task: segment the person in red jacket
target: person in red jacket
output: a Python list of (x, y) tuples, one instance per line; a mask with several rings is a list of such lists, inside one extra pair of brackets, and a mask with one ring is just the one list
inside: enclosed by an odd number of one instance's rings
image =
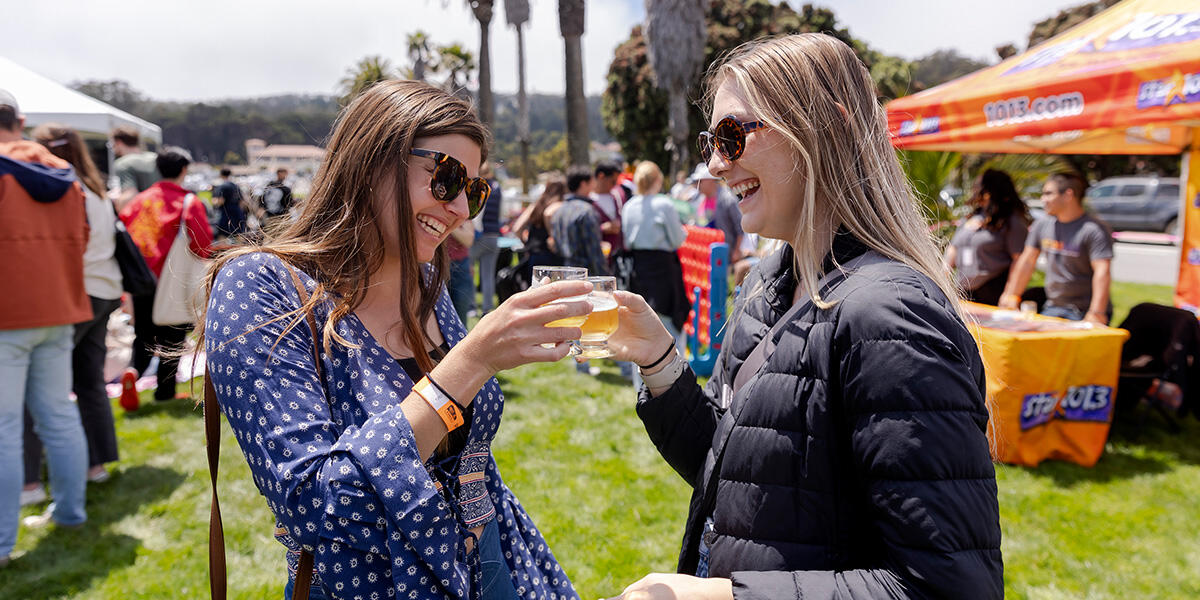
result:
[(77, 527), (86, 521), (85, 502), (87, 451), (79, 410), (69, 398), (71, 388), (71, 362), (73, 325), (94, 317), (84, 285), (83, 261), (88, 237), (84, 195), (70, 166), (38, 143), (21, 139), (24, 119), (12, 94), (0, 89), (0, 257), (0, 278), (7, 286), (0, 298), (0, 463), (6, 466), (0, 470), (0, 568), (8, 564), (17, 537), (22, 481), (23, 409), (27, 407), (46, 450), (54, 503), (46, 514), (27, 518), (27, 525), (54, 524)]
[[(120, 212), (120, 216), (132, 238), (139, 248), (148, 266), (157, 277), (161, 275), (165, 260), (178, 233), (181, 222), (187, 222), (190, 250), (202, 259), (209, 256), (213, 237), (203, 203), (182, 186), (192, 156), (182, 148), (167, 146), (158, 153), (156, 162), (163, 179), (136, 195)], [(135, 338), (133, 346), (133, 366), (123, 376), (123, 393), (137, 393), (128, 383), (141, 375), (148, 367), (157, 348), (174, 349), (184, 342), (191, 325), (159, 326), (153, 322), (152, 315), (155, 295), (133, 296)], [(176, 398), (174, 382), (178, 365), (178, 357), (159, 353), (158, 384), (154, 394), (155, 401), (166, 401)], [(187, 214), (183, 215), (185, 199), (192, 195)]]

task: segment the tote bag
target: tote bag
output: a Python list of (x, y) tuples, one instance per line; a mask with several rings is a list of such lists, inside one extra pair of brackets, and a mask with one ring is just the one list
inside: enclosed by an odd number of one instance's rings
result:
[(195, 194), (188, 194), (185, 198), (181, 214), (179, 231), (168, 252), (159, 280), (152, 312), (152, 321), (159, 326), (192, 324), (196, 321), (200, 312), (200, 291), (206, 270), (206, 261), (191, 253), (187, 230), (187, 214)]

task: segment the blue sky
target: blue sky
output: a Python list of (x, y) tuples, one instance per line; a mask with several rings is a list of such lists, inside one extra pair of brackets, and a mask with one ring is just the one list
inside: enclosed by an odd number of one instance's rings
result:
[[(403, 66), (406, 34), (424, 29), (436, 43), (461, 43), (474, 50), (479, 42), (477, 26), (463, 0), (343, 0), (335, 3), (312, 0), (208, 0), (198, 3), (163, 0), (58, 0), (54, 2), (23, 0), (5, 8), (6, 17), (0, 25), (0, 54), (60, 82), (88, 79), (123, 79), (153, 98), (183, 100), (256, 96), (284, 93), (333, 93), (344, 72), (363, 55), (380, 54)], [(887, 53), (914, 58), (944, 47), (955, 48), (968, 55), (994, 61), (993, 47), (1010, 41), (1022, 48), (1033, 23), (1083, 0), (834, 0), (816, 3), (830, 8), (854, 36)], [(613, 50), (644, 17), (644, 0), (587, 0), (587, 31), (583, 37), (585, 88), (589, 94), (601, 92)], [(532, 16), (525, 36), (528, 65), (527, 86), (531, 92), (561, 93), (563, 86), (563, 45), (558, 31), (557, 0), (530, 0)], [(498, 7), (492, 26), (493, 81), (497, 91), (516, 91), (516, 36)]]

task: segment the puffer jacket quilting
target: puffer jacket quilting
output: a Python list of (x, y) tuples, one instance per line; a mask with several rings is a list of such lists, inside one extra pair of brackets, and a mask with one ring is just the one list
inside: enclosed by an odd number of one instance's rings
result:
[[(695, 573), (700, 532), (707, 517), (698, 492), (714, 462), (714, 443), (731, 424), (727, 451), (719, 467), (709, 560), (710, 575), (733, 578), (737, 598), (950, 597), (996, 598), (1004, 595), (995, 473), (987, 449), (983, 370), (974, 341), (934, 282), (906, 266), (877, 256), (830, 286), (824, 299), (836, 301), (832, 308), (803, 310), (781, 329), (763, 367), (733, 399), (733, 406), (745, 403), (735, 424), (722, 420), (721, 392), (769, 329), (789, 309), (793, 290), (790, 248), (765, 259), (742, 290), (759, 290), (739, 298), (714, 376), (702, 392), (689, 370), (669, 391), (654, 399), (643, 389), (637, 410), (660, 453), (695, 488), (678, 568)], [(842, 265), (864, 248), (839, 234), (834, 253)]]

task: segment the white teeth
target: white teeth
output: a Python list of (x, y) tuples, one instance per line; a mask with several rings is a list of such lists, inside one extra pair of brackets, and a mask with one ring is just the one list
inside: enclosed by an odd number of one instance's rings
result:
[(427, 231), (436, 236), (441, 236), (445, 231), (446, 226), (437, 220), (422, 216), (418, 216), (417, 219), (419, 224)]
[(731, 189), (740, 199), (745, 197), (748, 192), (759, 187), (760, 183), (757, 179), (753, 179), (740, 182), (736, 185), (731, 187)]

